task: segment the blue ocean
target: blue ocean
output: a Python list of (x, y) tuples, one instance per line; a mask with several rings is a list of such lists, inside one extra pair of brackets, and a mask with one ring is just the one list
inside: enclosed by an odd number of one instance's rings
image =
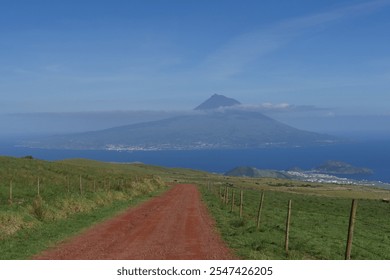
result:
[(297, 167), (304, 170), (309, 170), (318, 166), (328, 160), (344, 161), (358, 167), (364, 167), (372, 169), (374, 174), (366, 176), (348, 176), (352, 179), (375, 181), (390, 183), (390, 141), (369, 141), (317, 147), (278, 148), (236, 150), (204, 150), (182, 151), (140, 151), (128, 152), (85, 150), (59, 150), (33, 149), (21, 147), (16, 147), (8, 143), (0, 143), (0, 155), (20, 157), (30, 155), (35, 158), (47, 160), (59, 160), (71, 158), (85, 158), (102, 161), (113, 162), (141, 162), (148, 164), (169, 167), (178, 167), (195, 169), (218, 173), (223, 173), (239, 166), (249, 166), (264, 169), (286, 170)]

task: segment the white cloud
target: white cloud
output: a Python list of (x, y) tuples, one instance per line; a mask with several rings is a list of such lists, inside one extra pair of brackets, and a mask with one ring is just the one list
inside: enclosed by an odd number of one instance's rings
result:
[(252, 111), (256, 112), (273, 113), (295, 113), (316, 112), (325, 112), (329, 110), (329, 108), (325, 108), (319, 107), (312, 105), (295, 105), (284, 102), (282, 103), (274, 103), (267, 102), (260, 104), (242, 104), (229, 107), (222, 107), (218, 109), (219, 111), (234, 110)]
[(273, 109), (283, 109), (290, 108), (291, 106), (290, 104), (286, 103), (273, 104), (271, 103), (264, 103), (260, 105), (264, 108)]

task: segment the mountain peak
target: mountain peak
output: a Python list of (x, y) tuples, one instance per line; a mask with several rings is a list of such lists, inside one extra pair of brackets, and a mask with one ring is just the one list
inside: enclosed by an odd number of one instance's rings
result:
[(242, 104), (240, 102), (234, 99), (226, 97), (227, 96), (216, 94), (214, 94), (208, 99), (204, 102), (195, 108), (194, 110), (210, 110), (217, 109), (221, 107), (228, 107)]

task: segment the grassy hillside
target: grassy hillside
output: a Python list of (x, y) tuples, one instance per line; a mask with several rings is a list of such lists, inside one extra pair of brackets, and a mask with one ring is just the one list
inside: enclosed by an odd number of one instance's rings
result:
[[(217, 222), (217, 226), (223, 238), (239, 257), (247, 259), (344, 259), (346, 246), (349, 220), (352, 199), (356, 199), (358, 203), (352, 249), (351, 259), (390, 259), (390, 190), (364, 186), (312, 183), (283, 179), (230, 177), (207, 173), (201, 174), (195, 172), (190, 174), (181, 174), (180, 180), (198, 184), (202, 192), (204, 201)], [(289, 244), (289, 254), (285, 253), (285, 228), (288, 203), (292, 199), (292, 207)], [(259, 230), (257, 228), (257, 215), (262, 191), (265, 193)], [(243, 213), (241, 219), (239, 213), (240, 189), (243, 189)], [(226, 186), (228, 190), (228, 204), (223, 203)], [(233, 189), (235, 194), (235, 201), (233, 211), (231, 211)]]
[(167, 189), (166, 183), (158, 174), (165, 174), (165, 180), (169, 180), (169, 172), (161, 168), (137, 164), (114, 164), (83, 160), (69, 160), (58, 162), (50, 162), (27, 158), (22, 159), (7, 157), (0, 157), (0, 243), (1, 259), (22, 259), (27, 258), (60, 240), (79, 231), (88, 226), (109, 217), (135, 203)]
[[(353, 259), (390, 259), (390, 221), (388, 217), (390, 210), (390, 192), (385, 190), (353, 186), (345, 186), (326, 184), (311, 184), (300, 182), (276, 179), (242, 179), (226, 177), (224, 180), (204, 182), (202, 190), (204, 200), (215, 218), (219, 229), (223, 237), (229, 245), (243, 259), (344, 259), (345, 254), (351, 203), (352, 198), (358, 199), (358, 203), (351, 257)], [(289, 239), (289, 252), (285, 251), (285, 238), (288, 200), (292, 200), (292, 206)], [(257, 228), (257, 216), (262, 192), (264, 192), (264, 197), (259, 228)], [(240, 194), (240, 189), (243, 189), (243, 208), (241, 219), (239, 214)], [(234, 206), (232, 211), (232, 196), (234, 190), (235, 195)], [(225, 198), (225, 186), (228, 190), (227, 204)]]
[[(388, 217), (390, 210), (390, 191), (381, 189), (355, 186), (311, 183), (279, 179), (262, 178), (260, 179), (229, 177), (194, 170), (167, 168), (138, 164), (108, 163), (79, 159), (51, 162), (27, 158), (21, 159), (0, 156), (0, 259), (26, 259), (68, 237), (129, 207), (166, 190), (169, 183), (195, 183), (201, 187), (203, 198), (215, 219), (222, 236), (239, 257), (246, 259), (344, 259), (351, 199), (358, 199), (358, 205), (352, 252), (352, 259), (390, 259), (390, 221)], [(284, 239), (287, 204), (292, 199), (291, 226), (288, 255), (284, 249)], [(256, 224), (260, 195), (264, 190), (265, 194), (259, 230)], [(239, 190), (244, 189), (243, 215), (239, 216)], [(228, 203), (223, 203), (225, 187), (228, 187)], [(232, 193), (234, 189), (235, 195), (233, 211), (231, 211)]]

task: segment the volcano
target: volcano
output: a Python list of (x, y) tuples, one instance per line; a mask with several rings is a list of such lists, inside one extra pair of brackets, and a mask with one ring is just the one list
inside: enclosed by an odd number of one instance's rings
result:
[[(321, 145), (338, 142), (336, 137), (298, 129), (273, 119), (259, 112), (246, 110), (239, 106), (240, 101), (220, 95), (214, 95), (198, 106), (194, 110), (183, 115), (161, 120), (134, 124), (96, 131), (58, 136), (52, 136), (27, 145), (31, 147), (62, 149), (122, 150), (126, 151), (139, 150), (185, 150), (208, 149), (237, 149), (298, 146)], [(217, 110), (222, 107), (225, 110)]]

